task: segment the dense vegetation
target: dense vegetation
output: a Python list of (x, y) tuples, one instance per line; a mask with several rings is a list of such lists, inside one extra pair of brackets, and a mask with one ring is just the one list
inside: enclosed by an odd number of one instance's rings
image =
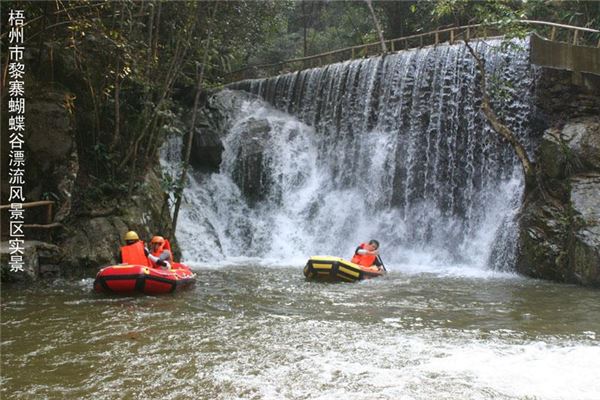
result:
[[(246, 66), (314, 54), (342, 47), (378, 41), (378, 35), (365, 1), (219, 1), (189, 2), (133, 1), (101, 2), (88, 0), (75, 2), (50, 1), (44, 2), (3, 2), (2, 21), (6, 22), (8, 10), (12, 8), (25, 9), (27, 24), (26, 32), (30, 79), (64, 88), (73, 94), (71, 106), (76, 120), (81, 180), (79, 194), (96, 198), (132, 194), (141, 175), (156, 162), (157, 152), (167, 133), (187, 134), (189, 118), (183, 110), (192, 106), (196, 86), (203, 90), (221, 85), (229, 72)], [(419, 1), (372, 1), (385, 37), (389, 39), (446, 26), (521, 18), (538, 19), (592, 27), (600, 26), (600, 3), (587, 1), (488, 1), (445, 0), (437, 2)], [(3, 77), (6, 71), (7, 34), (2, 34)]]

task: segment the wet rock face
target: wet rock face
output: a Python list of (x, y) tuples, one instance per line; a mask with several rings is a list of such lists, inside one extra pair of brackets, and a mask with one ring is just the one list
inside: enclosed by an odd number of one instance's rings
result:
[(530, 194), (526, 201), (521, 220), (520, 247), (517, 269), (524, 274), (541, 278), (600, 287), (600, 117), (595, 116), (577, 118), (568, 122), (560, 129), (550, 129), (546, 131), (538, 152), (539, 178), (544, 189)]
[(251, 205), (265, 199), (264, 196), (270, 192), (269, 187), (273, 184), (270, 180), (271, 174), (265, 169), (268, 164), (266, 161), (265, 145), (269, 140), (271, 133), (271, 127), (267, 120), (256, 119), (252, 118), (245, 122), (242, 128), (244, 132), (242, 139), (237, 151), (237, 160), (234, 167), (233, 176), (234, 180)]
[(222, 91), (210, 97), (204, 108), (200, 110), (195, 129), (192, 145), (192, 150), (190, 162), (197, 170), (211, 172), (218, 172), (222, 159), (222, 153), (224, 149), (222, 140), (227, 130), (227, 114), (233, 112), (240, 108), (243, 100), (250, 97), (250, 95), (242, 93), (232, 96), (228, 96)]
[(600, 286), (600, 173), (583, 176), (578, 176), (571, 179), (572, 186), (571, 199), (571, 205), (577, 216), (577, 222), (573, 237), (572, 262), (575, 274), (582, 283)]

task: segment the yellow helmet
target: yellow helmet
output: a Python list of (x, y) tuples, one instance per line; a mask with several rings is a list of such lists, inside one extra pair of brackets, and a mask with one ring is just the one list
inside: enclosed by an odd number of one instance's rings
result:
[(159, 243), (161, 244), (165, 242), (164, 238), (161, 236), (154, 236), (151, 240), (151, 242), (152, 244)]
[(134, 231), (129, 231), (125, 234), (124, 239), (126, 241), (140, 240), (138, 234)]

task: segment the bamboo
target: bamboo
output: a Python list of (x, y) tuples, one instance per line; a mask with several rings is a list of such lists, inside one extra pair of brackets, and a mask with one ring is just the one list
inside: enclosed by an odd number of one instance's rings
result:
[[(37, 201), (25, 203), (19, 203), (17, 204), (21, 204), (21, 208), (29, 208), (41, 206), (53, 205), (56, 202), (49, 200), (44, 200), (40, 201)], [(11, 208), (11, 205), (0, 205), (0, 210), (9, 209)]]
[(22, 224), (23, 228), (36, 229), (50, 229), (55, 228), (64, 227), (64, 225), (60, 223), (51, 223), (49, 224)]

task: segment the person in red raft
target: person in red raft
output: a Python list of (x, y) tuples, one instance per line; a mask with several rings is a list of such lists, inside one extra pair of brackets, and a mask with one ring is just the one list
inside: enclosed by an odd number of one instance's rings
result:
[(383, 265), (379, 256), (379, 242), (373, 239), (366, 243), (362, 243), (356, 248), (355, 253), (351, 261), (352, 263), (360, 265), (366, 270), (377, 272), (383, 270), (385, 271), (385, 267)]
[(144, 245), (144, 242), (140, 240), (138, 234), (134, 231), (129, 231), (125, 234), (124, 238), (126, 245), (121, 247), (117, 258), (117, 262), (123, 264), (129, 264), (151, 266), (148, 259), (149, 251)]
[(154, 236), (151, 241), (152, 253), (147, 249), (139, 238), (138, 234), (134, 231), (130, 231), (125, 234), (124, 238), (126, 245), (121, 247), (117, 260), (118, 263), (148, 266), (149, 267), (169, 269), (173, 260), (169, 242), (161, 236)]
[(170, 270), (173, 259), (170, 249), (170, 245), (168, 241), (161, 236), (154, 236), (151, 241), (151, 252), (148, 256), (151, 266), (157, 268), (162, 267)]

